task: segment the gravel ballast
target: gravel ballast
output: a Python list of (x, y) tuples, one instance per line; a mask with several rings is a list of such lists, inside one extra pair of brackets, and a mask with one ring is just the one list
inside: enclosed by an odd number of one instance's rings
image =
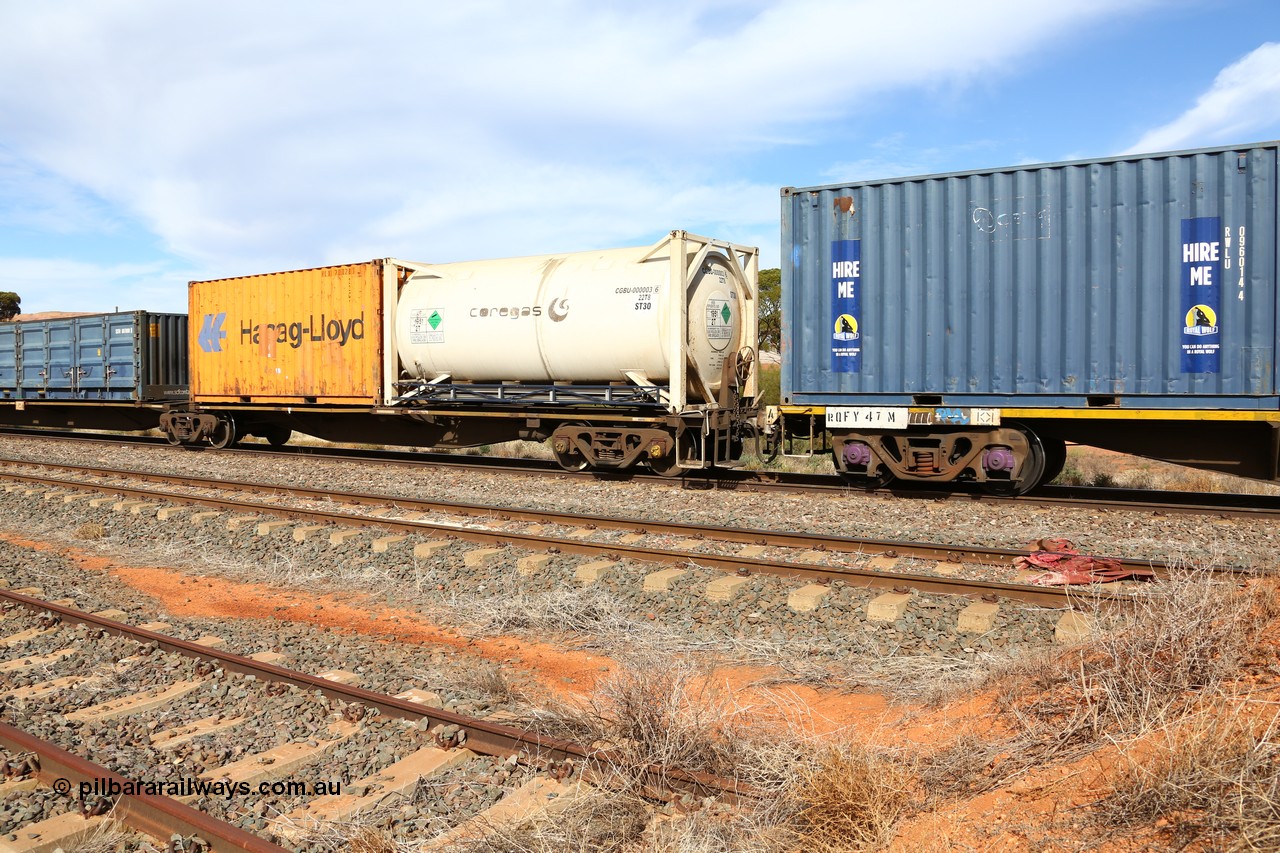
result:
[(685, 522), (767, 530), (807, 532), (876, 539), (917, 541), (1020, 549), (1041, 538), (1063, 537), (1090, 553), (1191, 565), (1228, 563), (1248, 568), (1274, 565), (1274, 522), (1206, 516), (935, 501), (851, 492), (838, 496), (691, 490), (646, 481), (598, 480), (550, 476), (523, 476), (477, 470), (473, 472), (351, 461), (192, 452), (167, 448), (117, 447), (24, 439), (0, 439), (0, 450), (6, 458), (128, 469), (181, 476), (228, 479), (404, 497), (429, 496), (434, 499), (515, 508), (535, 508), (627, 518)]
[[(473, 634), (572, 635), (574, 643), (622, 651), (640, 635), (674, 649), (709, 650), (753, 660), (799, 655), (831, 661), (901, 655), (928, 655), (967, 659), (1023, 647), (1051, 645), (1060, 611), (1008, 604), (1002, 607), (990, 631), (979, 635), (957, 633), (957, 616), (968, 600), (915, 592), (904, 615), (892, 624), (867, 621), (866, 605), (878, 593), (837, 581), (813, 612), (795, 612), (787, 601), (800, 582), (767, 576), (753, 576), (728, 602), (709, 601), (702, 591), (718, 574), (690, 563), (667, 591), (646, 591), (643, 579), (655, 566), (620, 560), (594, 586), (581, 587), (573, 573), (591, 558), (554, 554), (534, 572), (520, 574), (516, 564), (531, 552), (509, 547), (479, 568), (463, 565), (472, 544), (454, 540), (422, 560), (413, 556), (414, 545), (429, 539), (413, 536), (377, 554), (369, 546), (378, 533), (365, 532), (337, 546), (329, 544), (327, 528), (304, 542), (295, 542), (288, 529), (260, 536), (253, 522), (228, 531), (224, 516), (197, 527), (180, 518), (166, 523), (77, 501), (69, 505), (17, 491), (0, 496), (15, 529), (51, 535), (92, 528), (103, 538), (76, 544), (228, 578), (310, 591), (352, 591), (413, 610)], [(932, 502), (861, 494), (814, 496), (691, 491), (651, 483), (470, 472), (305, 458), (285, 458), (26, 440), (4, 442), (6, 455), (25, 459), (320, 488), (517, 507), (767, 529), (1020, 548), (1037, 538), (1063, 536), (1089, 552), (1164, 559), (1184, 565), (1219, 561), (1230, 539), (1235, 562), (1264, 561), (1262, 541), (1272, 539), (1263, 522), (1214, 518)], [(281, 624), (288, 624), (289, 606), (280, 606)], [(484, 701), (451, 695), (452, 702)]]

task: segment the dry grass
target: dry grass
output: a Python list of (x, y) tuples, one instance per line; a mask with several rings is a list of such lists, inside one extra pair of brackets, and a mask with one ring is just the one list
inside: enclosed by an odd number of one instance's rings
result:
[[(835, 738), (819, 739), (803, 733), (803, 726), (761, 721), (804, 718), (797, 707), (767, 708), (741, 705), (732, 691), (718, 683), (715, 672), (682, 656), (633, 654), (588, 697), (576, 704), (560, 704), (538, 726), (609, 751), (617, 761), (617, 775), (605, 783), (620, 796), (639, 790), (650, 774), (669, 778), (672, 770), (709, 773), (738, 780), (762, 796), (755, 804), (728, 811), (710, 810), (666, 822), (644, 849), (679, 850), (849, 850), (871, 848), (888, 837), (895, 823), (915, 805), (915, 768), (899, 756), (882, 755)], [(595, 849), (570, 843), (559, 849)]]
[(918, 779), (923, 793), (932, 803), (986, 790), (993, 786), (992, 778), (995, 767), (1008, 751), (1010, 745), (995, 738), (982, 737), (975, 734), (967, 734), (959, 737), (940, 749), (920, 754), (914, 762)]
[(547, 442), (518, 440), (508, 442), (464, 448), (447, 452), (468, 456), (484, 456), (511, 459), (534, 459), (550, 461), (556, 458)]
[(380, 805), (369, 811), (359, 813), (349, 820), (317, 822), (309, 819), (299, 824), (286, 817), (276, 816), (273, 832), (289, 831), (290, 835), (284, 836), (286, 845), (299, 845), (302, 849), (344, 851), (351, 853), (410, 853), (420, 847), (416, 844), (407, 844), (396, 840), (383, 828), (389, 815), (388, 809)]
[(382, 832), (372, 827), (363, 827), (352, 836), (343, 840), (345, 848), (352, 853), (397, 853), (398, 847), (394, 840)]
[(137, 853), (157, 853), (161, 848), (155, 846), (146, 839), (114, 820), (108, 819), (99, 824), (84, 837), (58, 848), (66, 853), (116, 853), (127, 850)]
[(598, 853), (638, 849), (652, 811), (650, 804), (631, 793), (592, 789), (574, 798), (571, 804), (552, 813), (543, 813), (516, 824), (491, 826), (484, 838), (456, 843), (448, 848), (457, 853), (559, 853), (563, 851), (587, 851)]
[(1219, 472), (1195, 469), (1161, 461), (1096, 450), (1088, 447), (1071, 447), (1062, 473), (1054, 480), (1056, 484), (1145, 489), (1172, 491), (1280, 495), (1280, 487), (1262, 481), (1237, 477)]
[(519, 634), (544, 637), (580, 649), (602, 649), (624, 655), (630, 650), (645, 654), (686, 651), (707, 645), (658, 622), (641, 622), (613, 596), (598, 587), (559, 587), (549, 590), (508, 590), (500, 594), (456, 595), (443, 602), (430, 602), (424, 605), (431, 617), (457, 625), (469, 636), (500, 636)]
[(1201, 696), (1217, 694), (1238, 675), (1242, 663), (1254, 654), (1269, 608), (1259, 608), (1257, 598), (1274, 595), (1269, 586), (1243, 590), (1204, 571), (1186, 571), (1131, 596), (1126, 607), (1108, 607), (1104, 601), (1078, 601), (1077, 608), (1095, 620), (1100, 630), (1093, 637), (1065, 651), (1006, 674), (1002, 703), (1023, 730), (1045, 745), (1051, 755), (1059, 750), (1094, 746), (1112, 737), (1140, 736), (1193, 706)]
[(860, 746), (846, 745), (822, 752), (816, 761), (801, 768), (796, 786), (790, 793), (799, 806), (794, 819), (801, 849), (821, 852), (875, 848), (888, 839), (895, 824), (908, 812), (913, 796), (914, 780), (910, 769), (899, 762), (883, 758)]
[(484, 697), (492, 704), (498, 705), (522, 699), (523, 693), (508, 679), (505, 668), (495, 663), (486, 663), (481, 665), (466, 668), (457, 684), (471, 693), (475, 693)]
[(762, 470), (770, 472), (809, 474), (833, 474), (835, 470), (830, 451), (820, 451), (810, 455), (806, 453), (788, 456), (781, 453), (772, 459), (763, 458), (748, 450), (742, 458), (743, 467), (750, 470)]
[(93, 522), (81, 524), (75, 531), (75, 535), (77, 539), (92, 540), (98, 540), (106, 537), (106, 530), (104, 524)]
[(1131, 607), (1107, 609), (1099, 602), (1080, 602), (1077, 607), (1097, 620), (1100, 633), (1069, 649), (1003, 663), (987, 678), (1007, 712), (1000, 721), (1012, 727), (1006, 736), (966, 736), (914, 761), (915, 773), (927, 806), (1009, 784), (1020, 776), (1100, 750), (1116, 750), (1121, 769), (1108, 796), (1064, 816), (1060, 831), (1088, 848), (1119, 833), (1143, 849), (1280, 850), (1280, 747), (1274, 702), (1256, 702), (1239, 689), (1261, 675), (1278, 673), (1271, 641), (1280, 607), (1276, 583), (1268, 579), (1242, 587), (1193, 570), (1134, 595)]
[(630, 621), (613, 598), (597, 589), (565, 587), (542, 591), (510, 592), (496, 596), (487, 592), (475, 595), (458, 595), (438, 606), (448, 610), (450, 616), (474, 635), (504, 635), (523, 632), (550, 634), (601, 632), (608, 633), (626, 626)]
[(649, 768), (673, 769), (731, 775), (737, 766), (733, 758), (734, 735), (745, 723), (744, 709), (736, 705), (732, 696), (717, 686), (710, 671), (685, 658), (665, 658), (641, 655), (622, 661), (623, 665), (601, 682), (579, 707), (565, 706), (565, 717), (587, 742), (593, 742), (620, 757), (622, 766), (638, 774)]
[(1111, 794), (1094, 805), (1095, 816), (1107, 826), (1162, 825), (1180, 846), (1195, 841), (1207, 843), (1214, 849), (1249, 850), (1280, 850), (1280, 743), (1276, 742), (1275, 721), (1262, 729), (1239, 712), (1223, 715), (1220, 707), (1186, 717), (1150, 736), (1121, 756), (1126, 763)]
[(775, 853), (794, 850), (794, 836), (784, 828), (757, 820), (750, 812), (710, 807), (692, 813), (664, 818), (652, 825), (645, 838), (645, 851), (663, 851), (667, 853), (722, 853), (729, 850), (738, 853)]
[[(770, 673), (754, 683), (763, 687), (798, 685), (849, 692), (876, 692), (893, 701), (935, 706), (943, 705), (991, 682), (994, 674), (1010, 669), (1018, 671), (1027, 666), (1028, 655), (1041, 656), (1042, 650), (992, 651), (958, 657), (936, 654), (882, 654), (868, 641), (855, 645), (853, 650), (821, 640), (748, 638), (737, 637), (724, 640), (722, 658), (735, 663), (768, 667)], [(857, 642), (857, 636), (845, 639)]]

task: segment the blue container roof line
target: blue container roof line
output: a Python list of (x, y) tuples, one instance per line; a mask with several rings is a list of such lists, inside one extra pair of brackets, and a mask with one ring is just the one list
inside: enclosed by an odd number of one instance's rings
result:
[[(1136, 157), (790, 190), (783, 197), (784, 310), (784, 393), (799, 403), (829, 402), (835, 396), (935, 394), (980, 395), (988, 401), (1043, 394), (1054, 404), (1072, 405), (1080, 394), (1138, 395), (1180, 406), (1185, 397), (1270, 396), (1276, 391), (1277, 144)], [(860, 358), (856, 370), (833, 360), (831, 343), (841, 291), (831, 263), (856, 243), (860, 261), (857, 294)], [(1211, 325), (1188, 326), (1186, 316), (1207, 320), (1206, 312), (1222, 316), (1215, 335), (1195, 336)], [(1214, 231), (1188, 243), (1183, 232), (1191, 221)], [(1209, 349), (1216, 353), (1213, 367), (1203, 369)]]
[(1207, 155), (1233, 154), (1248, 156), (1255, 151), (1280, 150), (1280, 140), (1232, 146), (1216, 146), (1148, 154), (1116, 155), (1108, 157), (1025, 164), (919, 175), (843, 182), (802, 187), (784, 187), (779, 191), (784, 198), (797, 194), (849, 189), (857, 187), (945, 180), (958, 180), (974, 177), (1068, 169), (1074, 167), (1103, 171), (1106, 167), (1122, 163), (1142, 164), (1160, 160), (1185, 158)]
[(187, 385), (187, 315), (135, 311), (0, 324), (0, 399), (27, 400), (144, 401), (174, 399), (184, 393)]

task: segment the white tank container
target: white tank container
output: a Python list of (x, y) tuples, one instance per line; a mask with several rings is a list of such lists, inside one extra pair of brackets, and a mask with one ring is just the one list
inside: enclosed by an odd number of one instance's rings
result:
[[(673, 360), (684, 356), (712, 394), (719, 389), (722, 365), (743, 345), (743, 309), (754, 310), (754, 282), (748, 282), (729, 245), (680, 259), (692, 245), (681, 239), (668, 239), (654, 246), (475, 262), (415, 266), (416, 272), (400, 290), (395, 319), (395, 345), (402, 371), (411, 378), (430, 381), (503, 382), (605, 384), (618, 381), (657, 385), (670, 384)], [(693, 402), (707, 395), (691, 388), (679, 397)], [(683, 330), (677, 327), (681, 298), (687, 307)]]

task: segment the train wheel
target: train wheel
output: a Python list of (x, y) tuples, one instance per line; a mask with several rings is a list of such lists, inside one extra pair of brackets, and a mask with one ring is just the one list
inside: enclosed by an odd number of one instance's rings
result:
[(991, 494), (1003, 496), (1014, 496), (1024, 494), (1040, 483), (1046, 471), (1047, 461), (1046, 451), (1038, 436), (1030, 430), (1021, 426), (1014, 427), (1026, 437), (1028, 448), (1028, 455), (1017, 479), (1001, 480), (987, 480), (981, 483), (983, 490)]
[(236, 427), (233, 419), (229, 417), (219, 418), (209, 438), (210, 444), (214, 449), (225, 449), (234, 445), (238, 438)]
[(1045, 470), (1040, 481), (1046, 484), (1056, 479), (1063, 471), (1067, 458), (1066, 444), (1064, 440), (1055, 438), (1042, 440), (1046, 457), (1046, 463)]
[(264, 429), (262, 436), (268, 443), (271, 447), (281, 447), (286, 445), (291, 437), (292, 431), (283, 427), (272, 426)]
[(574, 473), (584, 471), (590, 467), (590, 460), (578, 450), (572, 437), (575, 430), (586, 425), (568, 425), (560, 428), (552, 435), (550, 442), (553, 453), (558, 464), (566, 471)]
[(179, 446), (183, 443), (181, 438), (173, 432), (172, 433), (167, 428), (165, 431), (165, 437), (170, 446)]
[[(874, 475), (865, 473), (875, 460), (874, 453), (869, 445), (864, 441), (858, 440), (836, 445), (833, 449), (833, 464), (837, 472), (844, 482), (857, 488), (870, 489), (880, 488), (895, 480), (893, 472), (882, 464)], [(849, 466), (859, 470), (849, 471)]]

